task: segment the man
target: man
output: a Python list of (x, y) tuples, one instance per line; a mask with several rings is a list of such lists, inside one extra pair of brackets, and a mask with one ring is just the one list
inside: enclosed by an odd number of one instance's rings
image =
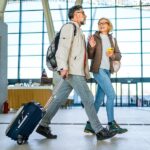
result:
[(51, 120), (58, 110), (61, 104), (67, 99), (69, 95), (73, 88), (76, 91), (81, 98), (83, 104), (87, 115), (96, 134), (97, 140), (102, 140), (107, 139), (115, 135), (117, 133), (111, 133), (105, 128), (103, 128), (97, 116), (94, 106), (94, 99), (92, 94), (88, 87), (87, 83), (86, 82), (86, 78), (89, 78), (88, 62), (87, 57), (85, 46), (85, 38), (80, 26), (85, 24), (86, 16), (82, 8), (82, 6), (78, 5), (76, 5), (69, 9), (69, 11), (68, 16), (72, 23), (74, 23), (76, 27), (76, 34), (74, 37), (74, 27), (72, 24), (68, 24), (64, 25), (61, 31), (59, 43), (57, 52), (56, 53), (56, 57), (58, 68), (61, 77), (66, 77), (66, 78), (61, 86), (54, 99), (50, 104), (46, 113), (36, 131), (37, 132), (42, 135), (50, 139), (57, 138), (57, 136), (52, 134), (50, 129), (49, 126)]

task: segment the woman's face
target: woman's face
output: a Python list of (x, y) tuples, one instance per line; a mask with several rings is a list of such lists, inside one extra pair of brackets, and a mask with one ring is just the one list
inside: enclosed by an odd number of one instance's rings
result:
[(100, 32), (103, 33), (108, 33), (109, 31), (109, 22), (107, 20), (103, 19), (99, 21), (98, 26)]

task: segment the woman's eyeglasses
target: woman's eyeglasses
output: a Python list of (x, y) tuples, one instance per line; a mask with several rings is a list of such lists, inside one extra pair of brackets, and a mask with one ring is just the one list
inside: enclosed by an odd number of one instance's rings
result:
[(109, 22), (99, 22), (98, 25), (103, 25), (108, 24), (109, 26)]

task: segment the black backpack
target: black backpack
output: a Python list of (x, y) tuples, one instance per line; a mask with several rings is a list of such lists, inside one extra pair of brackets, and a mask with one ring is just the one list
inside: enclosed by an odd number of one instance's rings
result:
[[(55, 36), (53, 40), (48, 48), (46, 56), (46, 64), (49, 70), (53, 71), (57, 71), (57, 64), (55, 55), (58, 48), (58, 47), (60, 36), (61, 31), (62, 27), (60, 30)], [(66, 24), (72, 24), (74, 28), (74, 37), (76, 34), (76, 29), (77, 31), (76, 26), (74, 23), (70, 22)]]

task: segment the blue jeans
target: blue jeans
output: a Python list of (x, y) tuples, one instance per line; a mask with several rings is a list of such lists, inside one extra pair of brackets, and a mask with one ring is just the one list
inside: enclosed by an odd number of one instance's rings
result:
[(115, 92), (110, 79), (110, 74), (109, 70), (103, 69), (99, 69), (99, 73), (93, 73), (94, 77), (98, 84), (96, 95), (94, 106), (95, 106), (96, 112), (98, 112), (101, 104), (102, 104), (102, 103), (106, 94), (107, 97), (106, 107), (108, 122), (112, 122), (114, 119), (114, 106)]
[(51, 120), (54, 116), (63, 102), (67, 99), (69, 95), (73, 88), (75, 90), (80, 97), (82, 101), (83, 105), (84, 103), (85, 110), (90, 122), (91, 122), (92, 127), (95, 131), (97, 134), (103, 128), (98, 118), (94, 105), (94, 98), (86, 82), (85, 77), (76, 75), (69, 75), (68, 79), (64, 80), (64, 81), (61, 86), (61, 87), (57, 92), (57, 93), (54, 97), (54, 99), (53, 99), (48, 107), (47, 112), (43, 118), (40, 124), (40, 125), (44, 126), (48, 126), (50, 124)]

